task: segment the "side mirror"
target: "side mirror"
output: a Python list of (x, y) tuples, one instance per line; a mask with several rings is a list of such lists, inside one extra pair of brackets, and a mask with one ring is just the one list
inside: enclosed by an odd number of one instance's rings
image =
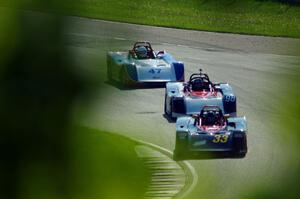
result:
[(198, 114), (194, 114), (193, 113), (192, 118), (197, 119), (195, 118), (199, 118), (199, 115)]
[(165, 53), (164, 49), (163, 51), (158, 51), (156, 54), (157, 57), (161, 56), (165, 54)]
[(224, 118), (226, 119), (230, 118), (230, 114), (224, 114)]

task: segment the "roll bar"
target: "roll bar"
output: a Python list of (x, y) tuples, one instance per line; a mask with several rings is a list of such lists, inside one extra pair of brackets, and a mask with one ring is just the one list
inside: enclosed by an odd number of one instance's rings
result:
[(207, 74), (206, 73), (202, 73), (202, 69), (200, 67), (199, 71), (201, 71), (199, 73), (195, 73), (191, 75), (189, 81), (191, 82), (193, 80), (198, 78), (205, 79), (210, 83), (211, 83), (211, 82)]

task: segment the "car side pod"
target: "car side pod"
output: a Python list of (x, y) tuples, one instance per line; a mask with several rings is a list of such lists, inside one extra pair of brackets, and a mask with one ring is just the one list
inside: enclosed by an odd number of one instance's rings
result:
[(176, 122), (176, 133), (175, 144), (175, 148), (173, 152), (173, 158), (175, 161), (184, 160), (188, 155), (188, 150), (187, 152), (188, 144), (188, 140), (187, 142), (188, 136), (188, 125), (187, 121), (188, 117), (182, 116), (184, 117), (179, 117)]
[(246, 156), (247, 150), (247, 137), (245, 132), (243, 131), (234, 131), (233, 134), (233, 156), (237, 158), (244, 158)]
[(236, 117), (232, 118), (228, 118), (228, 126), (230, 126), (234, 128), (236, 130), (233, 130), (233, 153), (233, 157), (238, 158), (244, 158), (246, 155), (248, 151), (247, 138), (247, 122), (246, 117)]
[(233, 94), (226, 94), (228, 95), (224, 95), (222, 100), (223, 102), (224, 111), (225, 113), (229, 113), (233, 116), (236, 116), (237, 108), (236, 102), (237, 100), (235, 95)]
[(172, 112), (179, 114), (184, 114), (186, 113), (186, 109), (185, 104), (183, 97), (172, 97)]
[(184, 64), (181, 62), (175, 62), (171, 65), (173, 65), (175, 71), (176, 79), (178, 82), (183, 82), (185, 81), (184, 68)]
[(136, 81), (138, 80), (137, 74), (137, 70), (134, 63), (129, 63), (131, 64), (126, 64), (126, 70), (128, 75), (131, 80)]

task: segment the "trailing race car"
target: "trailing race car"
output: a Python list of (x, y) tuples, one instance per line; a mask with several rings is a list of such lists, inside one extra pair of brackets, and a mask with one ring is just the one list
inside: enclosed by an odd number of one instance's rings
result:
[(187, 159), (192, 156), (201, 154), (201, 152), (218, 153), (240, 158), (245, 157), (247, 150), (247, 126), (245, 117), (229, 117), (229, 115), (224, 116), (222, 110), (216, 106), (204, 106), (199, 115), (179, 117), (176, 123), (176, 143), (174, 153), (174, 159), (176, 160)]
[(209, 78), (207, 74), (203, 73), (200, 68), (200, 73), (195, 73), (191, 75), (189, 80), (187, 83), (175, 82), (170, 82), (166, 84), (165, 98), (164, 111), (166, 115), (173, 119), (174, 119), (180, 116), (197, 114), (204, 106), (211, 105), (219, 106), (224, 114), (230, 114), (230, 116), (236, 116), (236, 96), (234, 95), (232, 87), (227, 83), (212, 83)]
[(136, 42), (133, 47), (133, 49), (128, 52), (109, 52), (107, 55), (107, 75), (109, 80), (112, 81), (113, 80), (118, 81), (127, 86), (131, 85), (135, 83), (149, 83), (153, 82), (160, 83), (174, 81), (184, 81), (184, 63), (177, 61), (169, 54), (164, 51), (160, 51), (154, 52), (149, 42)]

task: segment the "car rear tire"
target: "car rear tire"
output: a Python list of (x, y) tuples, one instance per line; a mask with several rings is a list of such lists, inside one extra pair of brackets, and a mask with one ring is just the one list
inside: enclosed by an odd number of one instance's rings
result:
[(167, 106), (166, 102), (167, 98), (167, 94), (165, 94), (164, 107), (164, 111), (165, 115), (169, 116), (169, 114), (167, 112)]
[(173, 155), (173, 160), (176, 161), (180, 161), (184, 160), (183, 156), (182, 155), (178, 150), (174, 150)]
[(164, 110), (165, 115), (173, 121), (177, 120), (176, 119), (176, 117), (172, 117), (172, 105), (170, 105), (171, 109), (170, 113), (167, 112), (167, 99), (166, 101), (167, 97), (167, 94), (165, 94)]
[(111, 65), (111, 61), (108, 61), (107, 66), (107, 77), (108, 81), (112, 82), (113, 78), (112, 77)]
[(172, 100), (171, 99), (170, 108), (171, 109), (170, 112), (169, 116), (172, 121), (176, 121), (177, 118), (172, 116), (173, 110)]
[(130, 80), (126, 71), (124, 70), (126, 69), (121, 69), (119, 76), (120, 83), (124, 86), (126, 87), (133, 86), (133, 84), (134, 84), (132, 80)]
[(235, 152), (234, 155), (235, 158), (244, 158), (246, 156), (247, 152), (243, 152), (237, 151), (239, 152)]
[(184, 160), (185, 159), (187, 155), (187, 151), (186, 146), (187, 148), (186, 142), (188, 141), (180, 141), (176, 135), (176, 140), (175, 149), (173, 153), (173, 159), (176, 161)]

